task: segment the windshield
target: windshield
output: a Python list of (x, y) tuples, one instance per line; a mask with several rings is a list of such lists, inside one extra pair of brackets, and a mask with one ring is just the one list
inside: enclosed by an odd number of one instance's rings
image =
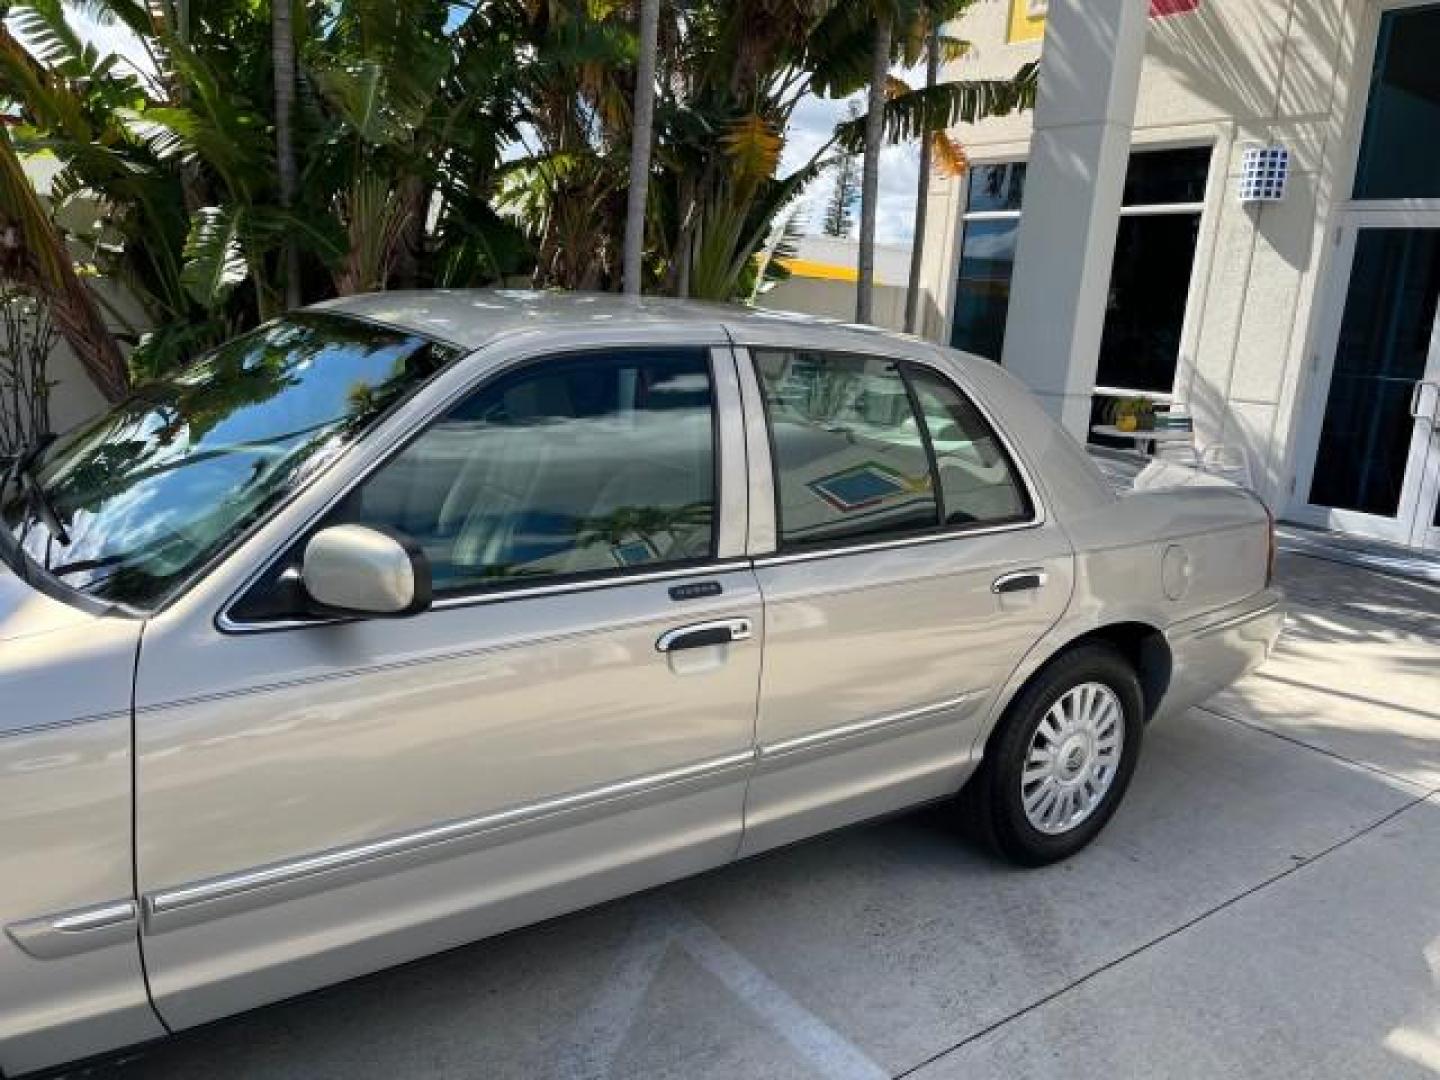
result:
[(144, 386), (117, 408), (54, 442), (36, 462), (34, 475), (58, 529), (48, 527), (42, 502), (17, 479), (4, 491), (0, 520), (32, 560), (69, 587), (102, 601), (148, 609), (358, 438), (395, 403), (457, 354), (451, 348), (390, 328), (325, 314), (305, 313), (285, 317), (225, 345), (168, 380)]

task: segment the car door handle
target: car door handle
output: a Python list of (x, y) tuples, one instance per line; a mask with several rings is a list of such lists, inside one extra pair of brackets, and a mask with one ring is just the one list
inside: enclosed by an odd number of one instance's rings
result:
[(1040, 589), (1048, 581), (1048, 575), (1044, 570), (1030, 569), (1005, 574), (995, 579), (991, 587), (994, 594), (1002, 594)]
[(672, 629), (661, 635), (656, 642), (657, 651), (665, 653), (748, 640), (752, 635), (752, 624), (749, 618), (735, 618), (693, 624)]

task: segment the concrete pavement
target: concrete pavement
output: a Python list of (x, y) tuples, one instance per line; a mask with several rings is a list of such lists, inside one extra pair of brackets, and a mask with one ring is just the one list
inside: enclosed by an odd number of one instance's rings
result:
[(1151, 730), (1129, 798), (1098, 843), (1070, 863), (1027, 873), (999, 865), (956, 838), (942, 814), (929, 811), (862, 827), (184, 1035), (94, 1075), (119, 1078), (392, 1077), (883, 1077), (1436, 1076), (1440, 1062), (1440, 589), (1291, 555), (1281, 568), (1296, 605), (1290, 633), (1267, 668), (1201, 708)]

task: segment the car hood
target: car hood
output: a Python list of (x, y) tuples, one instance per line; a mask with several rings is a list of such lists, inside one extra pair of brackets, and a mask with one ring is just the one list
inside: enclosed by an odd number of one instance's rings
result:
[(49, 597), (25, 583), (8, 567), (0, 565), (0, 642), (47, 633), (92, 621), (94, 616)]

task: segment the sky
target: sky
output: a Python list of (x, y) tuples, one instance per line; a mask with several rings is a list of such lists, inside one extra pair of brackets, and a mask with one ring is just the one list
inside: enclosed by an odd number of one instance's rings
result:
[[(918, 145), (906, 144), (882, 150), (877, 242), (908, 246), (912, 238), (918, 175)], [(830, 136), (836, 124), (846, 116), (846, 99), (823, 99), (811, 96), (801, 101), (793, 114), (781, 167), (786, 172), (806, 162)], [(128, 30), (118, 23), (104, 26), (73, 8), (70, 13), (78, 34), (101, 50), (117, 52), (148, 70), (148, 58)], [(812, 183), (804, 198), (808, 208), (803, 214), (806, 232), (820, 233), (824, 203), (833, 191), (834, 176), (826, 173)]]
[[(903, 144), (882, 150), (881, 159), (879, 206), (876, 229), (878, 243), (908, 245), (912, 239), (918, 177), (918, 144)], [(782, 163), (782, 171), (789, 171), (805, 163), (830, 136), (836, 124), (846, 117), (847, 99), (825, 99), (809, 96), (800, 102), (793, 113)], [(805, 197), (809, 207), (806, 233), (820, 233), (824, 205), (833, 191), (834, 176), (827, 174), (814, 181)], [(858, 204), (855, 210), (858, 232)]]

